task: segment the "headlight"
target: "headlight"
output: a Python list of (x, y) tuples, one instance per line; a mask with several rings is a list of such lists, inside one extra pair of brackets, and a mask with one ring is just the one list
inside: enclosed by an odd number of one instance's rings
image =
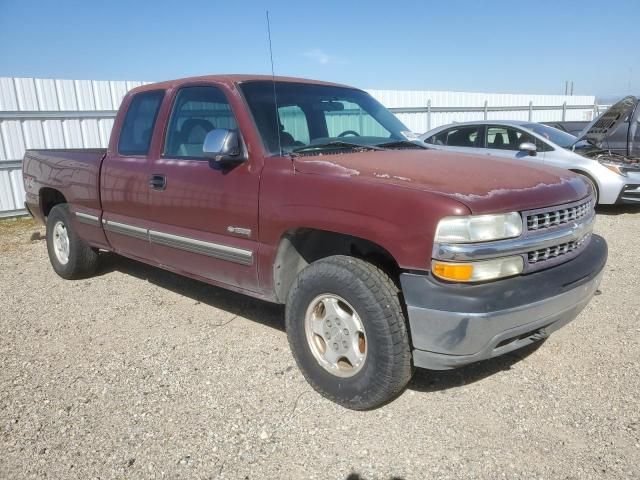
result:
[(432, 261), (432, 271), (434, 275), (445, 280), (460, 282), (476, 282), (492, 280), (520, 274), (523, 270), (524, 266), (524, 262), (521, 256), (506, 257), (482, 261), (477, 261), (465, 263), (456, 263), (444, 262), (436, 260)]
[(623, 176), (627, 176), (625, 168), (621, 165), (617, 163), (610, 162), (601, 160), (599, 160), (599, 163), (606, 168), (618, 174)]
[(518, 211), (505, 214), (466, 216), (460, 216), (446, 217), (439, 221), (436, 231), (435, 241), (441, 243), (463, 243), (480, 242), (518, 237), (522, 232), (522, 220)]

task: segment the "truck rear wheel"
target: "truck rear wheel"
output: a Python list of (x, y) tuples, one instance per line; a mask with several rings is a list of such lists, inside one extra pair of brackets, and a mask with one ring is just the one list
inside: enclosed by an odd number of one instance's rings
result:
[(345, 256), (332, 256), (310, 264), (297, 277), (288, 295), (285, 318), (289, 343), (298, 366), (311, 386), (322, 395), (345, 407), (356, 410), (364, 410), (379, 406), (394, 398), (406, 386), (412, 375), (411, 357), (407, 327), (396, 286), (386, 274), (375, 266), (357, 258)]
[(53, 207), (47, 218), (46, 231), (47, 248), (51, 264), (55, 272), (64, 279), (73, 279), (85, 277), (91, 275), (96, 270), (98, 259), (98, 253), (86, 242), (77, 235), (71, 222), (68, 204), (60, 204)]

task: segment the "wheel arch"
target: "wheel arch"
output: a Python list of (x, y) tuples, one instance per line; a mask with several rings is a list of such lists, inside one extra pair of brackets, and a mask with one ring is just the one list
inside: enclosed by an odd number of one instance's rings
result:
[(276, 299), (285, 304), (288, 293), (295, 278), (306, 266), (315, 261), (335, 255), (344, 255), (356, 257), (374, 264), (390, 276), (394, 282), (398, 283), (400, 270), (398, 263), (391, 253), (383, 247), (367, 239), (337, 232), (310, 228), (297, 228), (285, 232), (280, 239), (274, 261), (273, 268), (273, 282)]
[(43, 216), (46, 218), (50, 213), (52, 208), (58, 204), (67, 203), (67, 200), (63, 194), (58, 190), (54, 188), (48, 187), (42, 187), (39, 192), (39, 198), (40, 208)]

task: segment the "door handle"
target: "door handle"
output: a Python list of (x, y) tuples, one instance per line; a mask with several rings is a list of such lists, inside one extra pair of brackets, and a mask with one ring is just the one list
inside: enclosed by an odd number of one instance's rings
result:
[(149, 180), (149, 187), (154, 190), (165, 190), (166, 186), (166, 176), (162, 174), (152, 174)]

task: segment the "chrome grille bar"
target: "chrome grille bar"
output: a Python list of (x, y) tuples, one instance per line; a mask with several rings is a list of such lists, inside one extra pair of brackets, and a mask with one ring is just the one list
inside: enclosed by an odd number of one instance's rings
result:
[(571, 206), (540, 211), (536, 211), (526, 215), (526, 226), (528, 231), (535, 231), (558, 226), (573, 221), (579, 220), (589, 215), (593, 208), (593, 198), (582, 203)]
[(588, 234), (578, 240), (564, 243), (551, 247), (549, 247), (528, 252), (527, 259), (529, 264), (536, 264), (542, 262), (575, 252), (588, 242), (586, 241), (590, 238), (591, 234)]

